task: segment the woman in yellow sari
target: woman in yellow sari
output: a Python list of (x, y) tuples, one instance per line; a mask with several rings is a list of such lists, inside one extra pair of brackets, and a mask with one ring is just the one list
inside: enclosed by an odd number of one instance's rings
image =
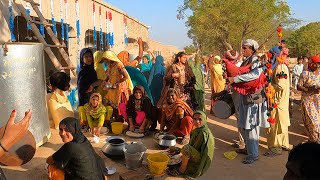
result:
[[(223, 77), (223, 72), (224, 74), (223, 68), (221, 63), (221, 59), (220, 56), (215, 56), (211, 59), (210, 59), (208, 63), (211, 74), (211, 89), (212, 95), (219, 93), (225, 89), (225, 83), (226, 83), (224, 78)], [(211, 108), (210, 112), (212, 112), (212, 107), (214, 99), (212, 98)]]
[(113, 107), (113, 109), (118, 109), (118, 105), (121, 103), (125, 103), (126, 104), (129, 97), (133, 89), (132, 81), (131, 80), (129, 75), (121, 61), (118, 58), (114, 52), (110, 51), (105, 51), (102, 57), (102, 61), (108, 63), (108, 68), (106, 71), (106, 77), (107, 77), (103, 84), (103, 89), (106, 90), (106, 94), (104, 97), (104, 103), (105, 105), (109, 105)]
[[(94, 56), (94, 68), (97, 74), (97, 76), (98, 80), (102, 80), (102, 81), (106, 80), (106, 75), (105, 70), (103, 64), (102, 62), (101, 64), (103, 53), (102, 51), (96, 51), (93, 56)], [(99, 94), (103, 97), (105, 96), (106, 92), (103, 88), (99, 86), (97, 90), (98, 90)]]

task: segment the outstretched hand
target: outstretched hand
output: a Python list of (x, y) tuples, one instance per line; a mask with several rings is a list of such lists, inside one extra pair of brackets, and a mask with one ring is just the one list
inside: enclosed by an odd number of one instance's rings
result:
[(16, 114), (17, 114), (16, 110), (13, 110), (11, 113), (8, 121), (5, 128), (4, 129), (3, 135), (1, 140), (1, 144), (7, 151), (25, 135), (27, 131), (29, 126), (29, 122), (31, 118), (32, 113), (30, 109), (29, 110), (25, 112), (25, 115), (23, 119), (22, 119), (17, 123), (14, 122), (16, 118)]

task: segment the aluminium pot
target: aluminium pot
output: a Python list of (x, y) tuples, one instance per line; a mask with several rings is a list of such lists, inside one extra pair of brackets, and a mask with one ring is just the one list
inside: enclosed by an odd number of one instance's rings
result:
[(158, 136), (159, 140), (159, 145), (168, 147), (171, 146), (175, 146), (176, 144), (176, 138), (177, 140), (176, 136), (168, 134), (162, 134), (164, 135), (160, 135)]
[(101, 149), (105, 156), (111, 159), (123, 159), (125, 157), (124, 154), (124, 149), (126, 142), (125, 144), (125, 139), (119, 136), (113, 136), (106, 139), (106, 143)]

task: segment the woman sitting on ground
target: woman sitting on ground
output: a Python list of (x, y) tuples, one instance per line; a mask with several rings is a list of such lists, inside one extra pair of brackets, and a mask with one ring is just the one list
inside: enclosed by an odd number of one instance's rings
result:
[(99, 137), (100, 135), (100, 131), (103, 125), (105, 120), (106, 110), (105, 106), (102, 103), (102, 98), (100, 94), (98, 93), (93, 93), (90, 98), (89, 103), (87, 103), (84, 105), (84, 109), (86, 114), (86, 118), (89, 126), (91, 130), (93, 135)]
[(162, 115), (160, 125), (160, 131), (164, 131), (166, 126), (166, 131), (178, 137), (183, 137), (182, 144), (187, 144), (189, 141), (190, 137), (190, 133), (193, 129), (194, 128), (192, 118), (193, 112), (186, 102), (182, 101), (179, 97), (180, 97), (178, 93), (175, 89), (171, 88), (170, 88), (167, 93), (166, 98), (166, 104), (163, 106), (162, 111)]
[(79, 120), (74, 118), (69, 117), (64, 119), (60, 122), (59, 129), (59, 134), (64, 144), (60, 149), (47, 159), (49, 175), (50, 180), (51, 179), (70, 179), (77, 179), (100, 180), (104, 180), (105, 178), (103, 171), (105, 165), (103, 160), (99, 157), (86, 137), (82, 134), (80, 125)]
[(184, 174), (196, 178), (202, 176), (207, 170), (209, 168), (212, 161), (214, 150), (214, 138), (207, 124), (207, 118), (206, 114), (202, 111), (196, 111), (193, 115), (193, 122), (196, 129), (193, 130), (190, 135), (190, 142), (181, 149), (182, 155), (182, 161), (181, 165), (179, 169), (170, 169), (168, 174), (175, 176)]
[(150, 99), (147, 97), (144, 89), (142, 86), (138, 85), (133, 89), (133, 93), (134, 94), (130, 95), (129, 100), (126, 106), (122, 105), (119, 106), (121, 113), (128, 122), (129, 124), (129, 130), (133, 132), (134, 132), (134, 130), (135, 126), (139, 126), (139, 133), (143, 133), (147, 130), (148, 130), (152, 122), (152, 110), (153, 106)]

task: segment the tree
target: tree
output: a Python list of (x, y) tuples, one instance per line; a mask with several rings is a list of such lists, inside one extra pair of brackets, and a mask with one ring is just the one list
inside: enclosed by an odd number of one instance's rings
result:
[(287, 44), (290, 50), (290, 55), (293, 56), (304, 56), (319, 55), (320, 53), (320, 22), (312, 22), (314, 23), (310, 23), (305, 26), (303, 26), (294, 32), (289, 38)]
[(240, 49), (242, 40), (248, 38), (255, 39), (260, 43), (264, 42), (266, 37), (268, 37), (270, 33), (276, 30), (278, 24), (282, 23), (284, 25), (291, 24), (296, 21), (290, 18), (290, 8), (284, 0), (234, 0), (230, 1), (224, 0), (184, 0), (184, 4), (179, 8), (177, 18), (180, 19), (184, 19), (186, 10), (191, 10), (192, 14), (187, 18), (186, 25), (191, 28), (188, 33), (189, 37), (193, 39), (194, 43), (202, 46), (202, 51), (206, 51), (214, 49), (222, 51), (226, 49), (230, 49), (229, 44), (233, 45), (236, 49)]
[(188, 54), (196, 53), (197, 49), (197, 48), (192, 45), (191, 45), (184, 47), (185, 53)]

